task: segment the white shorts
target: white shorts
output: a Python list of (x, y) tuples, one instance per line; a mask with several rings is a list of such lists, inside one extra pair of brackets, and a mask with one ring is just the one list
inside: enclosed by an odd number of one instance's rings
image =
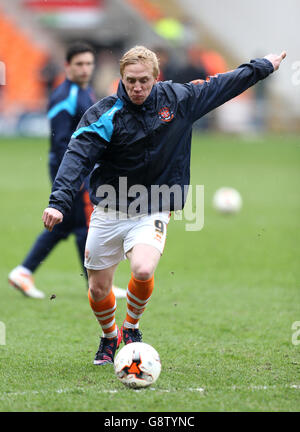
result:
[(137, 244), (145, 244), (153, 246), (159, 250), (162, 255), (166, 239), (167, 225), (171, 216), (169, 212), (164, 212), (130, 218), (124, 215), (116, 219), (116, 213), (111, 211), (105, 212), (100, 206), (95, 206), (94, 210), (91, 216), (85, 251), (85, 267), (88, 269), (99, 270), (108, 268), (118, 263), (126, 258), (126, 253), (132, 249)]

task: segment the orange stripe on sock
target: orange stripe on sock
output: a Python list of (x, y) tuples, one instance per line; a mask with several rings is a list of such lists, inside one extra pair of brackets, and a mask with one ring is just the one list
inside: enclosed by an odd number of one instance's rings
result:
[[(110, 292), (105, 298), (99, 301), (94, 301), (91, 296), (89, 289), (88, 291), (88, 296), (91, 307), (101, 327), (109, 323), (114, 320), (115, 316), (116, 303), (115, 296), (112, 289)], [(116, 329), (116, 324), (114, 321), (114, 324), (108, 328), (102, 329), (105, 335), (112, 332)], [(104, 312), (103, 315), (96, 314), (100, 312)], [(106, 317), (109, 316), (109, 318)]]
[(154, 286), (154, 274), (150, 279), (146, 280), (139, 280), (137, 279), (132, 275), (130, 280), (128, 286), (129, 291), (136, 297), (142, 301), (146, 300), (151, 296)]
[(112, 289), (110, 292), (105, 298), (97, 302), (92, 299), (90, 292), (90, 290), (88, 290), (88, 295), (91, 308), (96, 312), (103, 312), (105, 311), (113, 308), (115, 304), (115, 296)]
[[(134, 303), (138, 306), (144, 306), (143, 300), (144, 301), (150, 298), (153, 291), (154, 285), (154, 275), (149, 279), (144, 281), (137, 279), (132, 275), (128, 285), (128, 291), (127, 296), (128, 300)], [(138, 319), (132, 317), (129, 313), (130, 311), (137, 315), (141, 315), (145, 311), (146, 304), (144, 308), (140, 309), (135, 308), (127, 302), (127, 312), (125, 320), (126, 321), (134, 325), (138, 323), (140, 318)], [(135, 298), (130, 295), (131, 293)]]
[(127, 311), (130, 311), (137, 315), (141, 315), (144, 311), (146, 307), (145, 307), (141, 309), (137, 308), (132, 305), (130, 305), (127, 301)]

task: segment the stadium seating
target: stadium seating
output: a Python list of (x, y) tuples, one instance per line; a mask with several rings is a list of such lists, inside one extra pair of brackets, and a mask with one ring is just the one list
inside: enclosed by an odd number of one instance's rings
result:
[(26, 110), (32, 111), (42, 109), (44, 98), (44, 93), (43, 84), (39, 77), (40, 71), (47, 57), (47, 53), (42, 50), (27, 34), (18, 28), (16, 24), (0, 10), (0, 22), (1, 34), (0, 43), (1, 61), (6, 65), (6, 84), (3, 88), (2, 98), (2, 109), (9, 112), (15, 109), (15, 107), (21, 107)]

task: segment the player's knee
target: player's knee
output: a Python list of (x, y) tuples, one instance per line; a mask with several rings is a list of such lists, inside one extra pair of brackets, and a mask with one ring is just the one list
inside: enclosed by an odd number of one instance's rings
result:
[(139, 280), (147, 280), (151, 278), (154, 272), (154, 266), (150, 263), (138, 263), (133, 266), (132, 271), (135, 278)]
[(106, 297), (109, 293), (110, 290), (112, 286), (112, 281), (107, 279), (99, 279), (89, 278), (89, 288), (91, 296), (95, 301), (99, 301)]

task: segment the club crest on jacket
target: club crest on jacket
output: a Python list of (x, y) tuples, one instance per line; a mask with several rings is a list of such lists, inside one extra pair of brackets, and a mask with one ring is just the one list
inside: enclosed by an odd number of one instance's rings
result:
[(160, 109), (158, 113), (160, 119), (165, 122), (169, 122), (174, 118), (174, 114), (170, 111), (169, 107), (164, 107)]

